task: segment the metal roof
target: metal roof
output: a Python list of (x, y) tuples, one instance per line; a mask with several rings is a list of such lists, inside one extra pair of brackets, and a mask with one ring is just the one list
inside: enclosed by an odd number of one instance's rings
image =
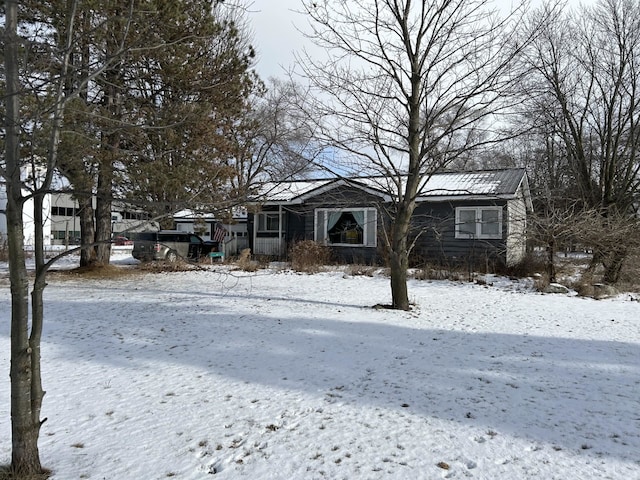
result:
[[(516, 195), (520, 186), (526, 181), (526, 174), (523, 168), (460, 172), (450, 172), (436, 173), (426, 179), (419, 191), (418, 200), (443, 200), (451, 198), (485, 196), (510, 197)], [(325, 192), (339, 185), (349, 184), (356, 188), (361, 188), (376, 192), (382, 197), (396, 194), (396, 188), (389, 178), (383, 177), (359, 177), (346, 179), (333, 178), (329, 179), (296, 181), (264, 184), (254, 200), (269, 203), (298, 203), (306, 199)]]
[(266, 183), (262, 185), (256, 197), (267, 202), (282, 203), (289, 202), (297, 198), (336, 181), (338, 179), (332, 179), (310, 180)]
[(504, 170), (498, 170), (452, 173), (441, 173), (433, 175), (421, 189), (421, 196), (431, 197), (438, 196), (481, 195), (494, 195), (499, 196), (515, 194), (522, 182), (525, 175), (525, 169), (508, 169)]

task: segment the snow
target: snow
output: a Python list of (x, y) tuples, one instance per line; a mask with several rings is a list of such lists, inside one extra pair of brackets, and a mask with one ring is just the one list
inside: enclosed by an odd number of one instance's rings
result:
[[(53, 479), (383, 479), (640, 479), (640, 303), (625, 295), (605, 300), (535, 293), (528, 282), (489, 277), (487, 285), (441, 281), (410, 281), (409, 289), (415, 307), (410, 313), (370, 308), (389, 301), (389, 281), (384, 275), (352, 276), (335, 270), (308, 276), (275, 267), (247, 274), (223, 265), (206, 265), (202, 271), (134, 274), (111, 280), (93, 280), (74, 275), (52, 275), (45, 293), (46, 322), (43, 341), (44, 418), (40, 444), (42, 463), (54, 471)], [(0, 362), (8, 373), (10, 291), (0, 264)], [(9, 376), (0, 377), (0, 464), (10, 462)], [(136, 263), (122, 253), (115, 263)]]

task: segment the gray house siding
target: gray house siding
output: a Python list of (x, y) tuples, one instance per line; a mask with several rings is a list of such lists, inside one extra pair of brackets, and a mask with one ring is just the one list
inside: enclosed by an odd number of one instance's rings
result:
[[(265, 251), (265, 242), (280, 238), (280, 250), (284, 257), (295, 242), (306, 240), (314, 240), (318, 241), (316, 229), (318, 210), (326, 211), (348, 209), (372, 209), (381, 202), (379, 198), (358, 189), (342, 186), (333, 189), (326, 193), (313, 196), (306, 202), (299, 204), (290, 204), (285, 207), (278, 205), (263, 205), (259, 213), (249, 214), (248, 225), (249, 235), (253, 240), (253, 249), (255, 253), (260, 254)], [(332, 259), (337, 262), (348, 263), (374, 263), (379, 261), (377, 241), (374, 241), (372, 246), (357, 246), (331, 245)], [(277, 214), (281, 211), (282, 226), (279, 232), (274, 231), (268, 232), (257, 230), (256, 219), (259, 214)]]
[[(504, 219), (506, 214), (506, 202), (482, 201), (464, 201), (458, 202), (422, 203), (418, 205), (412, 218), (412, 238), (417, 240), (411, 256), (414, 265), (429, 263), (448, 265), (475, 264), (487, 262), (506, 264), (506, 252), (505, 241), (507, 230), (507, 223)], [(502, 232), (501, 238), (490, 239), (472, 238), (456, 238), (456, 209), (460, 207), (500, 207), (503, 221), (501, 222)]]
[[(526, 174), (522, 168), (501, 170), (436, 174), (422, 188), (412, 220), (411, 240), (416, 240), (411, 255), (412, 265), (417, 266), (428, 263), (478, 265), (493, 267), (498, 264), (514, 265), (524, 257), (526, 241), (526, 214), (532, 209)], [(336, 261), (354, 263), (384, 263), (383, 232), (391, 220), (388, 214), (392, 192), (376, 178), (352, 179), (331, 179), (284, 182), (266, 188), (267, 193), (254, 203), (257, 212), (248, 218), (253, 252), (258, 255), (276, 253), (284, 258), (293, 243), (302, 240), (314, 240), (329, 246)], [(274, 219), (280, 221), (276, 229)], [(256, 229), (259, 223), (263, 229)]]
[[(318, 210), (325, 211), (348, 209), (367, 209), (376, 208), (380, 203), (380, 198), (360, 190), (344, 186), (340, 186), (325, 194), (321, 194), (311, 198), (302, 205), (289, 206), (290, 216), (295, 216), (300, 222), (304, 222), (304, 239), (322, 242), (325, 239), (318, 239), (317, 222)], [(379, 262), (377, 239), (371, 246), (357, 246), (331, 245), (332, 259), (339, 263), (360, 263), (371, 264)], [(294, 233), (302, 230), (293, 230), (288, 238), (289, 242), (299, 240)], [(376, 238), (379, 232), (375, 231)]]

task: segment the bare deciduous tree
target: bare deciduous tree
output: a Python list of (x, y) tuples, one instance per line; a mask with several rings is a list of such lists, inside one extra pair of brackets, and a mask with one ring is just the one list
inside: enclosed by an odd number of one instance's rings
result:
[[(382, 187), (392, 198), (391, 222), (385, 235), (391, 271), (392, 308), (408, 309), (407, 274), (410, 245), (410, 220), (422, 188), (433, 173), (445, 168), (480, 145), (495, 142), (498, 138), (490, 126), (496, 115), (509, 105), (508, 88), (516, 74), (514, 60), (518, 51), (529, 41), (516, 34), (525, 5), (501, 18), (484, 0), (367, 0), (356, 5), (349, 2), (326, 0), (305, 0), (303, 4), (313, 29), (309, 36), (328, 53), (328, 61), (318, 61), (308, 56), (302, 59), (304, 73), (318, 93), (312, 112), (318, 119), (324, 139), (339, 152), (351, 154), (358, 172), (380, 175), (384, 180)], [(342, 163), (338, 171), (345, 172), (347, 167)]]
[[(636, 214), (638, 195), (640, 191), (640, 163), (638, 155), (640, 142), (640, 4), (634, 1), (620, 0), (600, 0), (592, 6), (581, 6), (576, 10), (563, 13), (550, 22), (525, 52), (532, 73), (524, 78), (523, 87), (528, 124), (539, 130), (549, 152), (559, 152), (555, 165), (570, 173), (571, 181), (562, 192), (571, 202), (580, 201), (585, 211), (598, 211), (603, 219), (612, 218), (615, 223), (626, 216), (631, 223)], [(606, 242), (595, 249), (594, 261), (606, 264), (604, 279), (606, 283), (616, 283), (629, 248), (624, 243)], [(547, 15), (544, 8), (536, 14)]]
[(314, 169), (314, 163), (322, 153), (322, 146), (315, 141), (313, 125), (304, 110), (308, 92), (299, 85), (289, 81), (270, 79), (263, 92), (257, 92), (252, 101), (252, 109), (244, 119), (240, 128), (236, 129), (233, 136), (236, 146), (235, 151), (238, 155), (228, 160), (234, 171), (233, 186), (241, 195), (257, 185), (266, 181), (274, 181), (289, 180), (303, 177)]

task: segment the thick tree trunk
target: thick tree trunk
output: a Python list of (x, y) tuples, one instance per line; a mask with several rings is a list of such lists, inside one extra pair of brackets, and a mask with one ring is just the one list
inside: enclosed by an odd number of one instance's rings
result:
[(547, 245), (547, 274), (549, 278), (549, 282), (552, 283), (556, 282), (556, 272), (555, 261), (556, 249), (554, 240), (550, 240)]
[(81, 244), (83, 245), (80, 256), (80, 267), (86, 267), (91, 266), (97, 263), (96, 249), (93, 246), (95, 239), (94, 214), (94, 210), (92, 202), (92, 197), (89, 195), (82, 195), (77, 197), (78, 201), (81, 237)]
[(399, 204), (392, 226), (392, 231), (390, 243), (390, 276), (392, 299), (392, 307), (395, 309), (406, 310), (410, 309), (408, 294), (407, 279), (407, 272), (409, 264), (408, 239), (408, 235), (412, 211), (409, 205)]
[[(113, 167), (111, 161), (104, 161), (98, 178), (96, 208), (96, 260), (98, 264), (104, 265), (108, 265), (110, 260), (111, 246), (110, 242), (112, 229), (111, 224), (111, 215), (113, 176)], [(107, 154), (108, 158), (112, 156)]]
[(624, 263), (628, 254), (627, 250), (623, 248), (615, 248), (610, 252), (609, 252), (603, 264), (605, 268), (603, 276), (603, 283), (610, 285), (614, 285), (618, 283), (620, 279), (620, 277)]
[(394, 309), (407, 310), (410, 308), (408, 296), (407, 279), (407, 271), (408, 257), (405, 253), (392, 251), (390, 255), (390, 278), (392, 297), (392, 306)]
[[(96, 247), (97, 263), (108, 266), (110, 260), (111, 246), (110, 242), (112, 233), (111, 217), (114, 174), (114, 163), (117, 159), (120, 146), (121, 136), (119, 131), (122, 111), (121, 98), (123, 80), (120, 64), (116, 63), (105, 71), (105, 92), (103, 100), (107, 121), (105, 130), (102, 135), (101, 142), (102, 153), (98, 171), (95, 227), (96, 231)], [(115, 23), (111, 35), (107, 37), (106, 47), (108, 58), (116, 55), (120, 47), (118, 40), (124, 32), (117, 31), (118, 27)]]

